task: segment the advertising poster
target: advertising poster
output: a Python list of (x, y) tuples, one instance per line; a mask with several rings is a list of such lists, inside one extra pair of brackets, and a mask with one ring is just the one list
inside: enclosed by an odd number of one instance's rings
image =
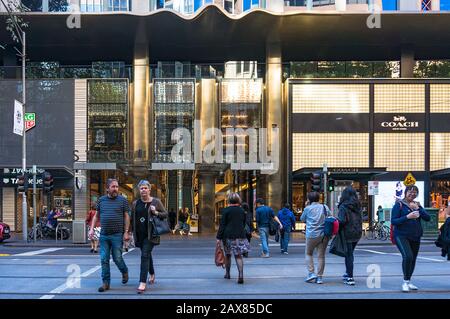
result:
[[(404, 198), (404, 192), (406, 187), (402, 181), (380, 181), (378, 187), (378, 195), (374, 195), (374, 207), (375, 211), (380, 205), (384, 209), (391, 209), (394, 205), (396, 200)], [(424, 199), (424, 181), (418, 181), (414, 184), (419, 188), (419, 193), (416, 199), (423, 207)]]

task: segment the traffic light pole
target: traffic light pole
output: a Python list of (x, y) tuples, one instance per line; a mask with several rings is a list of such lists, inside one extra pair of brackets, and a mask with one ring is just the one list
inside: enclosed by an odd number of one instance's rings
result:
[(323, 184), (324, 190), (324, 204), (328, 206), (328, 201), (327, 203), (328, 197), (327, 178), (328, 172), (327, 168), (327, 164), (324, 164), (323, 167), (323, 172), (324, 178), (323, 176), (324, 186)]
[(34, 241), (36, 244), (36, 233), (37, 215), (36, 194), (36, 179), (37, 169), (36, 165), (33, 165), (33, 230), (34, 228), (33, 235)]
[[(23, 116), (25, 116), (26, 102), (26, 87), (25, 83), (26, 77), (25, 69), (26, 65), (26, 34), (22, 30), (22, 91)], [(26, 241), (27, 237), (28, 230), (27, 223), (28, 214), (27, 209), (27, 204), (26, 193), (24, 191), (22, 201), (22, 226), (23, 240)], [(26, 132), (25, 119), (23, 122), (24, 127), (23, 131), (22, 148), (22, 166), (24, 175), (26, 171)]]

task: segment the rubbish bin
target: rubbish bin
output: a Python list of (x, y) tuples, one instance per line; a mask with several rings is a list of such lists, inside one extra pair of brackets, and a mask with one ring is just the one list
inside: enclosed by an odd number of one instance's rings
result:
[(85, 220), (74, 220), (73, 223), (72, 235), (73, 243), (76, 244), (85, 244), (86, 242), (86, 225)]
[(427, 222), (423, 220), (421, 220), (422, 225), (424, 234), (424, 237), (428, 237), (437, 238), (437, 237), (439, 233), (439, 209), (437, 208), (425, 208), (426, 212), (430, 215), (431, 218), (429, 222)]

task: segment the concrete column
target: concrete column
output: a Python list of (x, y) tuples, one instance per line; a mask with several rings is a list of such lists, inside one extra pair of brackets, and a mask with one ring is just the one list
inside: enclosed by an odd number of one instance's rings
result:
[(89, 188), (88, 177), (88, 172), (85, 170), (76, 171), (74, 182), (75, 184), (73, 197), (74, 203), (74, 211), (76, 220), (86, 220), (86, 215), (90, 208)]
[(218, 172), (210, 171), (201, 171), (199, 174), (199, 220), (200, 233), (215, 233), (216, 229), (215, 228), (215, 179)]
[(335, 1), (336, 11), (346, 11), (346, 0), (337, 0)]
[(150, 87), (149, 83), (150, 79), (149, 62), (149, 47), (146, 38), (145, 32), (140, 29), (138, 32), (139, 36), (137, 37), (134, 50), (133, 71), (133, 76), (131, 113), (133, 132), (133, 151), (136, 152), (142, 149), (143, 155), (144, 153), (142, 160), (148, 160), (149, 148), (149, 133), (151, 124), (149, 120), (149, 97)]
[(414, 52), (413, 48), (409, 47), (404, 47), (403, 49), (402, 47), (401, 58), (400, 67), (401, 77), (404, 78), (412, 78), (413, 76), (413, 72), (415, 64), (414, 53)]
[[(281, 46), (279, 42), (268, 42), (266, 46), (266, 100), (266, 113), (267, 121), (265, 126), (269, 132), (269, 144), (272, 155), (276, 146), (278, 149), (279, 158), (274, 160), (278, 160), (278, 171), (273, 174), (265, 176), (267, 183), (267, 202), (272, 208), (277, 209), (281, 208), (282, 203), (286, 201), (287, 182), (286, 171), (287, 161), (285, 160), (286, 152), (286, 138), (285, 134), (286, 126), (286, 109), (282, 99), (282, 65)], [(279, 130), (279, 143), (271, 145), (271, 129), (276, 126)]]

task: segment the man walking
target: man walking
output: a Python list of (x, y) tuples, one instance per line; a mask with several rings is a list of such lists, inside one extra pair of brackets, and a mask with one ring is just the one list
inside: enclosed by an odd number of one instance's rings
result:
[(266, 258), (270, 257), (269, 252), (268, 239), (269, 241), (269, 225), (272, 219), (274, 219), (278, 222), (280, 230), (284, 227), (283, 226), (277, 216), (275, 216), (273, 209), (265, 205), (264, 200), (259, 197), (256, 201), (256, 220), (262, 247), (262, 253), (261, 257)]
[(122, 254), (123, 241), (129, 240), (129, 229), (130, 225), (129, 206), (127, 199), (118, 194), (119, 188), (118, 181), (113, 178), (107, 179), (107, 195), (100, 197), (97, 203), (97, 212), (93, 218), (89, 234), (91, 237), (95, 225), (98, 218), (100, 218), (100, 222), (102, 226), (100, 236), (100, 249), (101, 255), (102, 277), (103, 284), (98, 290), (100, 293), (110, 289), (110, 256), (112, 251), (113, 260), (122, 274), (122, 283), (125, 284), (128, 282), (128, 269), (123, 259)]

